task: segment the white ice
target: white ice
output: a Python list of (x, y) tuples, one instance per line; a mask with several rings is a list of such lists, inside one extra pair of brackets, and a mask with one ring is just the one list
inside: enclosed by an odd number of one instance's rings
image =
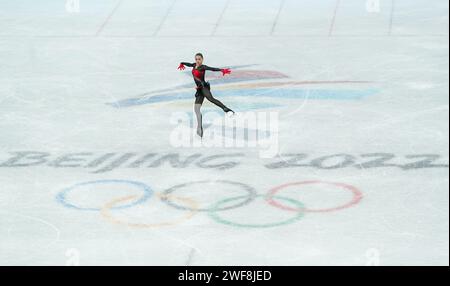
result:
[[(0, 265), (449, 265), (449, 83), (448, 0), (400, 0), (165, 0), (0, 0)], [(181, 61), (192, 61), (195, 52), (203, 52), (208, 66), (232, 67), (230, 78), (254, 71), (259, 74), (278, 72), (289, 77), (211, 83), (213, 95), (240, 113), (251, 111), (277, 112), (279, 119), (278, 132), (279, 156), (271, 159), (261, 158), (257, 149), (248, 147), (172, 147), (170, 137), (175, 128), (170, 119), (175, 112), (185, 112), (191, 116), (194, 93), (192, 78), (175, 69)], [(246, 193), (241, 184), (254, 188), (259, 196), (241, 207), (212, 213), (177, 209), (163, 201), (162, 192), (179, 184), (188, 184), (175, 190), (170, 202), (204, 210), (226, 199), (222, 206), (244, 202)], [(307, 209), (335, 208), (353, 199), (350, 189), (322, 182), (333, 182), (355, 187), (363, 197), (351, 207), (323, 212), (294, 211), (299, 202)], [(193, 94), (191, 98), (152, 103), (145, 101), (165, 88)], [(278, 201), (292, 210), (271, 206), (262, 195), (279, 185), (306, 181), (318, 182), (288, 186), (280, 191)], [(148, 200), (129, 208), (107, 209), (142, 199), (141, 184), (145, 184), (155, 192)], [(167, 162), (157, 165), (157, 158), (177, 153), (182, 161), (189, 157), (193, 161), (185, 165)], [(61, 193), (71, 187), (75, 187), (66, 193), (66, 203), (100, 210), (80, 210), (61, 203)], [(398, 166), (357, 165), (378, 158), (390, 158), (384, 163)], [(135, 98), (142, 99), (138, 104), (127, 106), (110, 105)], [(213, 219), (213, 214), (246, 226), (224, 224)], [(124, 163), (110, 170), (100, 170), (119, 157)], [(248, 226), (288, 221), (285, 225), (255, 228)], [(155, 155), (138, 167), (136, 160), (150, 153)], [(227, 162), (238, 163), (222, 170), (211, 165)], [(114, 152), (98, 166), (89, 165), (102, 156)], [(292, 153), (307, 155), (306, 159), (294, 163)], [(206, 101), (203, 111), (221, 111)], [(243, 85), (232, 94), (226, 89), (233, 85)], [(115, 180), (102, 183), (78, 185), (88, 181)], [(335, 165), (346, 158), (351, 161), (348, 165)], [(35, 152), (45, 152), (40, 163)], [(200, 163), (217, 155), (226, 157)], [(218, 75), (209, 71), (206, 77), (213, 79)], [(287, 82), (302, 82), (297, 85), (279, 85)], [(251, 84), (270, 84), (265, 89)], [(294, 166), (313, 161), (313, 166)], [(337, 155), (321, 162), (319, 157)], [(429, 158), (435, 161), (411, 164)]]

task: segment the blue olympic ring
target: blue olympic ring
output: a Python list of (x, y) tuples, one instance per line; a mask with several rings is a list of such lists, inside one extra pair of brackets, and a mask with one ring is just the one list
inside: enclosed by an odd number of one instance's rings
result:
[(121, 183), (136, 186), (142, 189), (144, 195), (140, 199), (128, 204), (123, 205), (112, 208), (115, 209), (123, 209), (132, 207), (140, 204), (148, 200), (154, 193), (152, 189), (147, 185), (141, 182), (126, 180), (111, 179), (102, 180), (90, 181), (76, 184), (70, 187), (63, 190), (56, 196), (56, 200), (60, 203), (66, 207), (75, 209), (79, 210), (94, 211), (100, 211), (102, 208), (95, 208), (81, 207), (67, 202), (66, 197), (68, 193), (77, 188), (81, 186), (91, 185), (95, 184), (112, 183)]

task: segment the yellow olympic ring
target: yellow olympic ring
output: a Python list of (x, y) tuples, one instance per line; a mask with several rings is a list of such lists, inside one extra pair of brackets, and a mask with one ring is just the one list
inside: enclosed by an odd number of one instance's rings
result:
[(103, 206), (100, 211), (101, 215), (109, 221), (115, 224), (125, 225), (130, 227), (143, 228), (152, 228), (168, 226), (173, 226), (181, 223), (188, 220), (196, 214), (199, 208), (198, 203), (188, 198), (176, 197), (169, 195), (160, 195), (162, 194), (154, 194), (160, 197), (160, 198), (164, 198), (176, 200), (180, 202), (183, 202), (189, 205), (190, 209), (186, 215), (174, 221), (168, 222), (164, 222), (151, 224), (143, 223), (132, 223), (115, 218), (111, 213), (111, 209), (116, 205), (125, 202), (133, 200), (138, 199), (137, 195), (128, 196), (112, 200)]

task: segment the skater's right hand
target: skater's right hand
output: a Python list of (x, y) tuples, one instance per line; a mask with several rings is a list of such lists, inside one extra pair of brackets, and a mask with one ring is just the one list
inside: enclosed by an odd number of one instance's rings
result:
[(180, 64), (178, 68), (180, 70), (184, 70), (185, 68), (186, 67), (182, 64)]

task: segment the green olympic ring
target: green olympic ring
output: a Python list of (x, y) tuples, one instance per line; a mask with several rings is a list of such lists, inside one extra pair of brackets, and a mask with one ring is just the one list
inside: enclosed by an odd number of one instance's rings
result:
[[(278, 222), (271, 223), (255, 224), (246, 224), (233, 222), (220, 217), (217, 210), (221, 210), (221, 206), (231, 201), (239, 200), (247, 196), (238, 196), (234, 197), (225, 199), (219, 201), (209, 210), (208, 215), (214, 220), (219, 223), (220, 223), (236, 227), (253, 228), (266, 228), (280, 226), (290, 224), (296, 222), (304, 216), (304, 212), (301, 211), (295, 212), (295, 216), (286, 220)], [(296, 200), (286, 197), (274, 196), (273, 198), (291, 203), (295, 205), (299, 209), (304, 209), (304, 204)], [(257, 195), (254, 197), (266, 197), (266, 195)]]

